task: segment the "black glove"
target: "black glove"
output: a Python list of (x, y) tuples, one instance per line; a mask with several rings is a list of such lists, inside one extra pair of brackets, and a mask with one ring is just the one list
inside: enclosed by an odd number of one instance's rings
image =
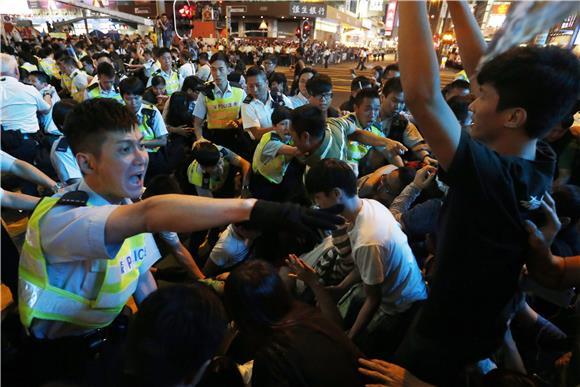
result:
[(343, 206), (339, 205), (323, 210), (316, 210), (290, 203), (279, 203), (261, 200), (258, 200), (254, 206), (250, 215), (250, 221), (264, 228), (277, 228), (294, 231), (310, 237), (318, 229), (336, 229), (336, 225), (344, 224), (345, 218), (335, 215), (343, 211)]

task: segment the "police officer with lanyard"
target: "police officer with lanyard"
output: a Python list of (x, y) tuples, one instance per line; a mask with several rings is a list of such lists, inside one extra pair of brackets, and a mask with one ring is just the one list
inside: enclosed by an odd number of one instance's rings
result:
[(250, 199), (215, 199), (184, 195), (159, 195), (134, 203), (130, 200), (141, 196), (149, 155), (143, 144), (143, 135), (137, 127), (135, 116), (124, 106), (110, 99), (85, 100), (70, 112), (63, 128), (83, 175), (83, 180), (66, 193), (42, 199), (31, 215), (19, 265), (19, 309), (21, 321), (31, 337), (32, 347), (26, 362), (20, 362), (25, 370), (33, 363), (36, 371), (27, 376), (29, 382), (36, 378), (55, 378), (74, 381), (82, 385), (116, 385), (120, 365), (119, 350), (124, 340), (126, 324), (122, 317), (124, 307), (131, 296), (139, 303), (158, 288), (148, 268), (161, 257), (150, 232), (191, 232), (249, 220), (263, 228), (283, 228), (307, 236), (313, 233), (312, 228), (332, 228), (341, 221), (336, 215), (291, 204), (281, 204)]
[(170, 50), (164, 47), (159, 49), (157, 56), (158, 61), (161, 67), (152, 73), (147, 83), (147, 87), (151, 86), (152, 79), (156, 76), (160, 76), (164, 78), (166, 82), (166, 87), (167, 95), (171, 96), (170, 95), (177, 91), (179, 91), (183, 83), (183, 80), (177, 71), (174, 71), (172, 68), (173, 61)]
[[(200, 94), (196, 102), (194, 113), (194, 130), (198, 141), (206, 139), (212, 142), (225, 147), (245, 158), (250, 152), (244, 140), (240, 115), (241, 107), (246, 94), (243, 89), (232, 86), (227, 79), (228, 73), (227, 68), (228, 58), (224, 53), (218, 52), (212, 56), (210, 61), (212, 74), (215, 85), (212, 90), (213, 96), (205, 94)], [(202, 131), (203, 119), (206, 119), (207, 129)]]

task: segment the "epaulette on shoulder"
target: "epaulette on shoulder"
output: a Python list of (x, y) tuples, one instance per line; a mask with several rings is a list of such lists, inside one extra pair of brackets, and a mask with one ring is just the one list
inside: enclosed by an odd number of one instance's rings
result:
[(66, 193), (61, 197), (57, 203), (59, 205), (84, 206), (86, 206), (88, 202), (89, 196), (87, 192), (78, 190), (74, 190), (76, 191), (71, 191)]
[(226, 157), (228, 155), (228, 151), (224, 148), (223, 147), (219, 149), (221, 156), (222, 157)]
[(254, 99), (253, 98), (251, 95), (247, 95), (245, 99), (244, 98), (243, 103), (247, 104), (252, 103), (250, 102)]
[(94, 90), (94, 89), (98, 88), (99, 85), (98, 82), (96, 82), (92, 84), (87, 87), (87, 90), (90, 91)]

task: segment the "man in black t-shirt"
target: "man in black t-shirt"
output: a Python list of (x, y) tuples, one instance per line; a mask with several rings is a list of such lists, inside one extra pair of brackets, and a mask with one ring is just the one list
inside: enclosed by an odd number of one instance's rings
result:
[(474, 114), (471, 135), (461, 131), (460, 125), (439, 91), (439, 71), (434, 53), (426, 8), (422, 2), (402, 2), (400, 6), (400, 22), (399, 47), (401, 76), (407, 104), (439, 162), (441, 177), (450, 187), (440, 218), (435, 274), (431, 284), (431, 293), (397, 353), (395, 361), (425, 381), (439, 385), (453, 385), (465, 365), (487, 358), (499, 347), (507, 326), (507, 317), (512, 310), (520, 272), (525, 258), (527, 238), (523, 225), (524, 219), (533, 219), (546, 191), (550, 189), (554, 167), (554, 154), (538, 144), (538, 140), (568, 112), (580, 91), (579, 62), (571, 53), (554, 47), (542, 48), (529, 47), (515, 48), (492, 59), (476, 75), (476, 68), (486, 46), (476, 21), (466, 2), (448, 2), (466, 71), (471, 76), (478, 75), (472, 82), (472, 91), (478, 95), (470, 107)]

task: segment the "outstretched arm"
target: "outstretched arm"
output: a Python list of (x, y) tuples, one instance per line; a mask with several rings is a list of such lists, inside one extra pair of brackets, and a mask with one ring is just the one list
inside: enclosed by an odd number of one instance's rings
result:
[(432, 38), (426, 6), (424, 1), (406, 1), (400, 3), (399, 63), (403, 87), (405, 94), (405, 100), (419, 127), (423, 128), (425, 137), (443, 168), (446, 169), (450, 166), (458, 146), (462, 128), (445, 101), (440, 91), (440, 79), (438, 62), (433, 47)]

